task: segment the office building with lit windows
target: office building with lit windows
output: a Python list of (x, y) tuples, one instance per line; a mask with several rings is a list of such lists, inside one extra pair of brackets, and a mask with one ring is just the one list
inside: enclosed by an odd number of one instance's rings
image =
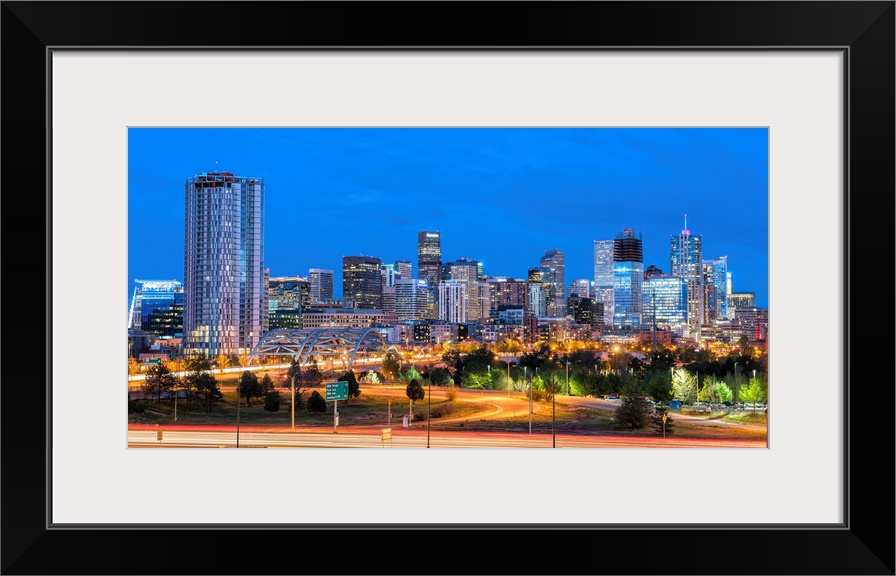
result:
[(456, 280), (447, 280), (440, 283), (438, 287), (439, 295), (438, 301), (439, 313), (439, 319), (448, 322), (467, 322), (468, 308), (468, 295), (469, 287), (466, 281)]
[(230, 172), (203, 172), (186, 179), (185, 189), (184, 304), (184, 352), (188, 355), (205, 354), (212, 358), (221, 355), (236, 356), (250, 353), (259, 341), (266, 326), (268, 312), (264, 262), (264, 180), (260, 178), (240, 177)]
[(592, 282), (585, 279), (577, 279), (570, 282), (567, 288), (567, 297), (568, 299), (573, 295), (585, 298), (591, 297), (591, 288)]
[(329, 269), (310, 268), (309, 275), (310, 298), (312, 303), (331, 302), (334, 300), (334, 271)]
[(670, 275), (680, 277), (687, 283), (688, 293), (688, 315), (687, 322), (689, 329), (689, 333), (684, 335), (689, 337), (691, 332), (697, 333), (705, 315), (702, 260), (702, 235), (694, 235), (687, 229), (686, 214), (685, 216), (685, 228), (679, 234), (670, 236)]
[[(443, 264), (441, 277), (442, 281), (458, 281), (467, 284), (467, 321), (478, 321), (481, 316), (481, 307), (479, 284), (482, 278), (482, 263), (476, 260), (463, 258), (456, 261)], [(442, 311), (440, 307), (440, 320)], [(441, 299), (441, 288), (439, 296)]]
[(440, 231), (420, 231), (418, 235), (418, 279), (425, 280), (431, 293), (432, 308), (428, 312), (426, 318), (437, 318), (438, 285), (441, 280), (441, 260)]
[(613, 297), (614, 275), (614, 240), (594, 240), (594, 284), (591, 296), (595, 301), (603, 304), (604, 313), (603, 324), (609, 327), (613, 326), (613, 315), (614, 301)]
[(409, 279), (413, 278), (412, 271), (412, 263), (409, 261), (397, 261), (393, 264), (400, 275), (400, 279)]
[(545, 254), (539, 259), (539, 267), (546, 268), (551, 270), (551, 289), (548, 294), (549, 298), (548, 313), (553, 316), (562, 316), (566, 314), (565, 305), (565, 260), (563, 252), (558, 249), (545, 250)]
[(426, 319), (428, 312), (432, 308), (431, 292), (426, 281), (421, 279), (400, 279), (395, 282), (395, 314), (398, 322), (414, 321)]
[(653, 275), (646, 279), (642, 288), (642, 328), (649, 329), (654, 325), (660, 330), (669, 328), (672, 332), (680, 334), (687, 321), (688, 285), (681, 277), (667, 275)]
[(727, 256), (723, 256), (719, 258), (703, 260), (704, 274), (704, 284), (711, 284), (714, 288), (714, 299), (709, 316), (709, 320), (721, 319), (728, 317), (728, 298), (727, 283), (728, 273)]
[(360, 309), (369, 309), (382, 310), (382, 288), (381, 259), (376, 257), (365, 256), (343, 256), (343, 299), (351, 301), (351, 308)]
[(310, 306), (311, 301), (310, 292), (310, 287), (308, 279), (303, 277), (270, 277), (268, 281), (268, 308), (270, 313), (279, 310), (307, 310)]
[(518, 278), (496, 277), (486, 279), (490, 287), (490, 297), (491, 301), (489, 317), (496, 317), (500, 308), (506, 306), (516, 306), (522, 309), (528, 309), (528, 282)]
[[(161, 336), (159, 332), (160, 326), (168, 326), (161, 330), (172, 337), (178, 337), (182, 336), (184, 293), (183, 283), (175, 280), (134, 280), (137, 285), (134, 290), (129, 310), (128, 325), (128, 331), (145, 331)], [(156, 327), (151, 327), (150, 317), (156, 316)]]
[(613, 287), (614, 300), (613, 317), (613, 326), (619, 328), (636, 328), (640, 326), (641, 320), (641, 291), (643, 280), (643, 262), (642, 239), (634, 236), (634, 228), (625, 228), (614, 240)]

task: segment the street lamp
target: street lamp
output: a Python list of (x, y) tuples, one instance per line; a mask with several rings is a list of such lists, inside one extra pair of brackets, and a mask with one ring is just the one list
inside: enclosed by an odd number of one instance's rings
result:
[(428, 401), (427, 424), (427, 448), (430, 448), (430, 440), (431, 418), (431, 378), (428, 385)]
[(556, 449), (555, 423), (555, 395), (556, 397), (554, 374), (552, 370), (551, 377), (551, 386), (552, 408), (552, 447)]
[(566, 363), (566, 395), (568, 396), (570, 395), (569, 386), (569, 369), (570, 361), (566, 359), (565, 365)]
[(295, 428), (295, 385), (296, 373), (294, 372), (291, 379), (291, 426), (294, 431)]
[(737, 372), (738, 362), (734, 362), (734, 383), (735, 389), (734, 398), (734, 402), (737, 403), (737, 389), (738, 385), (737, 378)]

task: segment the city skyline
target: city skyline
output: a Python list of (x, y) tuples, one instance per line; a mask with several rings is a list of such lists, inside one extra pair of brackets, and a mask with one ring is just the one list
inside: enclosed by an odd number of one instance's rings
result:
[(440, 231), (442, 263), (468, 258), (482, 261), (484, 275), (524, 278), (549, 249), (561, 249), (565, 259), (565, 285), (576, 279), (594, 280), (593, 241), (612, 239), (627, 227), (643, 238), (644, 270), (651, 264), (670, 274), (669, 241), (687, 226), (693, 235), (701, 235), (705, 261), (727, 256), (734, 292), (755, 292), (758, 307), (768, 307), (768, 137), (766, 129), (674, 129), (440, 128), (182, 129), (130, 128), (129, 133), (129, 194), (128, 299), (136, 278), (184, 280), (184, 182), (199, 172), (227, 171), (241, 177), (265, 179), (264, 267), (274, 276), (308, 276), (309, 268), (333, 269), (335, 297), (342, 297), (342, 257), (371, 256), (387, 263), (410, 261), (417, 279), (417, 235), (424, 231)]

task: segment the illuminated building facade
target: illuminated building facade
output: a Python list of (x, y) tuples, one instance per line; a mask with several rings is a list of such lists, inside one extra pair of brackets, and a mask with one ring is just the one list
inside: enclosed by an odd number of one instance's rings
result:
[(605, 326), (612, 326), (614, 303), (613, 293), (614, 281), (614, 240), (594, 240), (594, 283), (592, 295), (595, 301), (603, 304), (604, 312), (603, 322)]
[(435, 318), (438, 312), (436, 307), (438, 296), (437, 288), (441, 278), (441, 263), (440, 231), (420, 231), (418, 235), (418, 279), (425, 280), (431, 293), (432, 307), (428, 312), (426, 317)]
[(268, 311), (264, 263), (264, 179), (238, 177), (229, 172), (202, 173), (187, 178), (185, 189), (184, 352), (188, 355), (205, 354), (213, 358), (221, 354), (232, 356), (250, 353), (260, 339), (267, 324)]
[(642, 327), (649, 328), (655, 324), (658, 329), (669, 329), (679, 334), (687, 321), (688, 285), (681, 277), (667, 275), (658, 275), (649, 277), (645, 282), (642, 291)]
[(381, 262), (380, 258), (365, 256), (343, 256), (343, 299), (353, 302), (351, 308), (382, 310), (382, 287)]
[(331, 302), (334, 300), (334, 271), (329, 269), (310, 268), (309, 271), (310, 298), (312, 303)]
[(613, 326), (619, 328), (626, 328), (639, 327), (641, 322), (641, 291), (643, 280), (643, 262), (642, 239), (636, 238), (632, 228), (624, 228), (622, 232), (614, 241), (614, 256), (613, 271), (614, 275), (613, 290), (614, 307), (613, 312)]

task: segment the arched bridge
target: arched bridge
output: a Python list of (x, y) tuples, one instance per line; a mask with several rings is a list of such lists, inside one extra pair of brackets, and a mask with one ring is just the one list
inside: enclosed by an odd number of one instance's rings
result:
[(269, 331), (263, 335), (249, 357), (250, 365), (254, 358), (262, 356), (291, 356), (300, 364), (307, 362), (311, 356), (322, 358), (342, 359), (347, 357), (348, 363), (347, 369), (350, 370), (359, 351), (362, 355), (385, 354), (386, 346), (384, 339), (376, 330), (368, 328), (318, 328), (316, 329), (278, 329)]

